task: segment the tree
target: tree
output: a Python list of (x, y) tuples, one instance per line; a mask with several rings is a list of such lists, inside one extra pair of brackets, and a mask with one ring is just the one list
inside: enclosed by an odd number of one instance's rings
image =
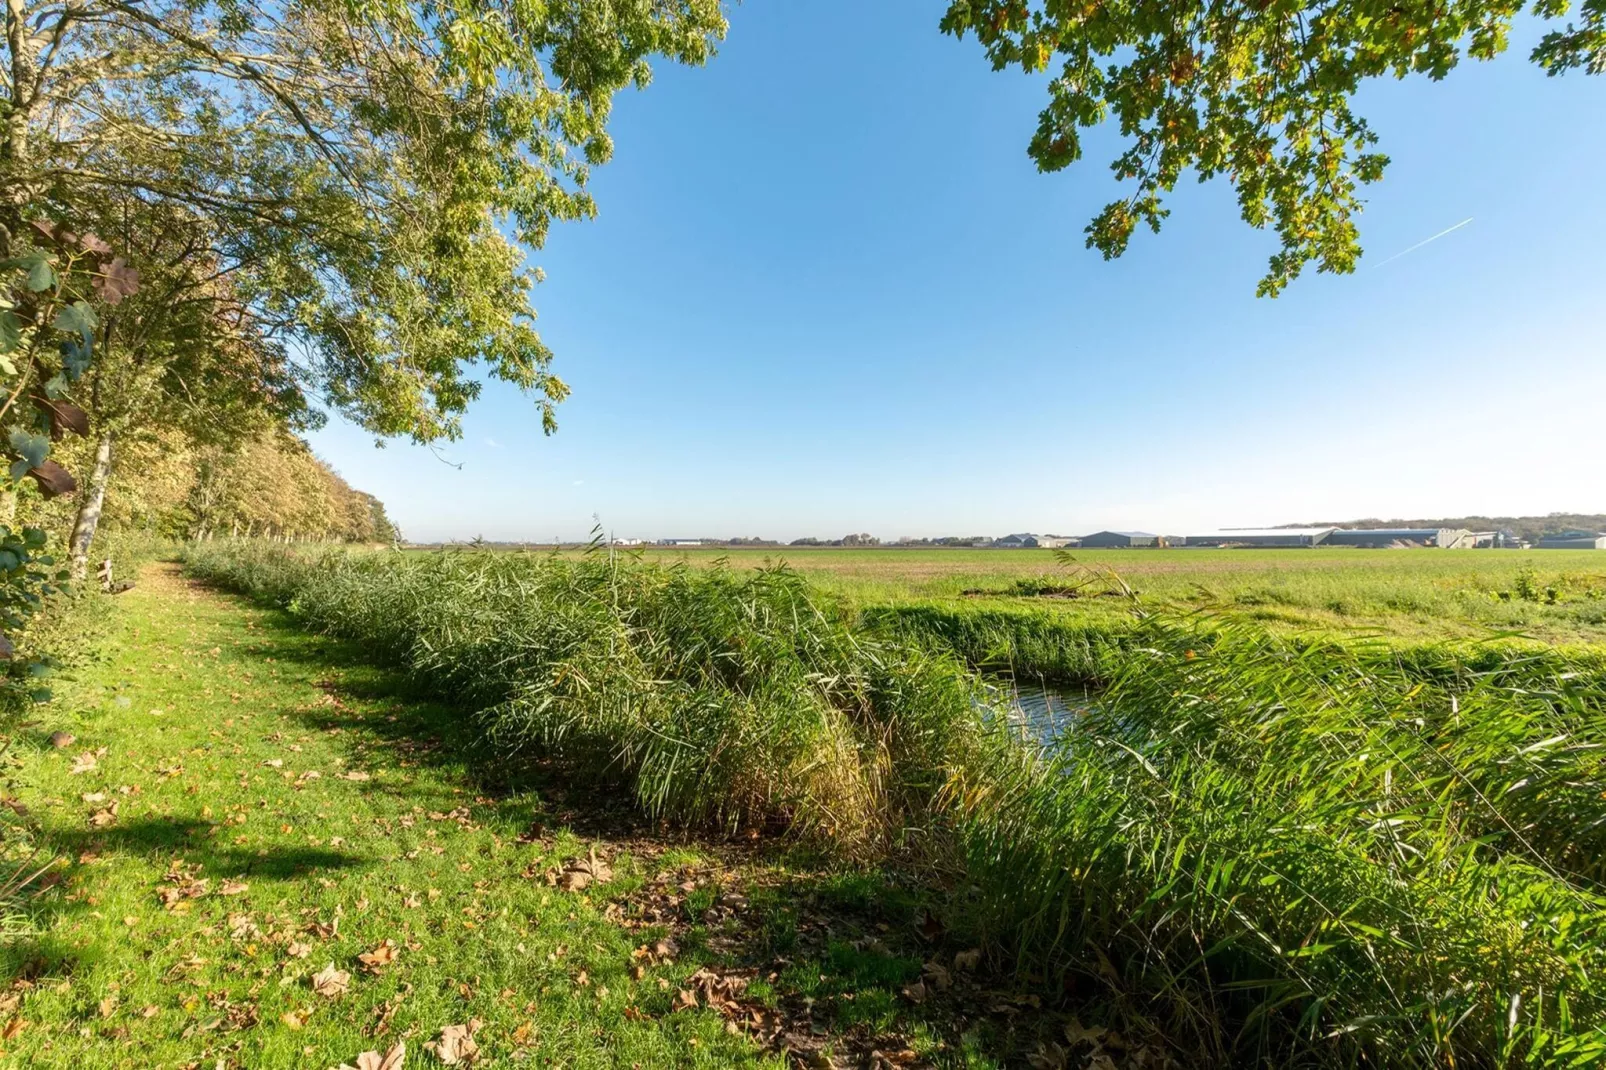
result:
[(241, 302), (233, 276), (212, 252), (215, 235), (207, 220), (184, 206), (152, 202), (123, 193), (78, 215), (144, 267), (137, 292), (101, 311), (97, 327), (98, 357), (73, 393), (95, 429), (96, 448), (68, 541), (73, 574), (84, 575), (119, 449), (140, 440), (161, 442), (164, 429), (183, 429), (183, 442), (197, 445), (233, 441), (272, 426), (298, 427), (309, 421), (305, 400), (291, 374), (283, 348), (258, 326), (250, 309)]
[(54, 571), (54, 558), (47, 553), (48, 533), (35, 525), (13, 532), (20, 482), (31, 478), (46, 500), (72, 494), (77, 481), (51, 454), (52, 444), (66, 435), (84, 435), (90, 430), (87, 414), (67, 398), (70, 391), (93, 365), (98, 319), (90, 297), (112, 306), (138, 290), (138, 277), (97, 235), (71, 233), (36, 219), (32, 238), (18, 256), (0, 260), (0, 420), (6, 421), (2, 451), (8, 464), (0, 480), (5, 500), (5, 520), (0, 529), (0, 660), (11, 662), (0, 691), (15, 694), (43, 663), (33, 658), (14, 661), (15, 646), (10, 635), (21, 629), (65, 574)]
[(189, 214), (204, 223), (210, 254), (261, 331), (290, 342), (297, 376), (329, 405), (380, 435), (407, 435), (421, 441), (457, 435), (460, 414), (481, 388), (475, 366), (534, 395), (548, 430), (567, 387), (548, 371), (551, 355), (534, 329), (530, 290), (538, 277), (515, 242), (539, 248), (552, 221), (591, 215), (587, 170), (612, 154), (606, 123), (615, 92), (648, 82), (653, 55), (700, 64), (725, 30), (719, 0), (465, 0), (444, 5), (371, 0), (332, 4), (316, 0), (6, 0), (0, 72), (0, 260), (10, 255), (26, 220), (127, 198)]
[[(1361, 252), (1354, 218), (1360, 209), (1358, 188), (1381, 177), (1388, 162), (1366, 120), (1351, 109), (1351, 98), (1365, 78), (1419, 74), (1440, 80), (1464, 57), (1488, 60), (1506, 49), (1512, 20), (1526, 8), (1520, 0), (1449, 0), (1416, 4), (1401, 0), (1159, 0), (1153, 4), (1098, 0), (951, 0), (941, 29), (958, 37), (974, 32), (996, 70), (1014, 67), (1036, 73), (1060, 65), (1028, 152), (1041, 171), (1060, 171), (1081, 157), (1080, 131), (1115, 117), (1130, 147), (1111, 165), (1118, 178), (1135, 183), (1130, 195), (1106, 205), (1087, 228), (1087, 245), (1110, 259), (1121, 255), (1140, 222), (1157, 233), (1167, 212), (1162, 199), (1190, 167), (1203, 180), (1224, 174), (1235, 188), (1243, 219), (1256, 228), (1275, 226), (1281, 244), (1256, 292), (1274, 297), (1312, 261), (1323, 272), (1351, 273)], [(1579, 20), (1550, 30), (1531, 55), (1551, 75), (1579, 69), (1596, 74), (1606, 71), (1606, 0), (1583, 0)], [(1526, 9), (1539, 18), (1558, 21), (1568, 14), (1569, 0), (1536, 0)]]

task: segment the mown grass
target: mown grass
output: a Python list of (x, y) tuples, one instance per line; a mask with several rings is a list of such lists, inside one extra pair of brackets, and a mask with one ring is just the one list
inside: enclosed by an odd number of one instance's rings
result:
[[(352, 642), (304, 632), (280, 611), (250, 607), (156, 571), (110, 606), (91, 657), (62, 675), (56, 699), (15, 735), (5, 801), (25, 811), (35, 842), (58, 859), (59, 878), (0, 945), (0, 1067), (333, 1067), (404, 1041), (410, 1066), (440, 1065), (423, 1048), (448, 1026), (475, 1022), (481, 1065), (779, 1067), (787, 1061), (707, 1007), (675, 1010), (677, 995), (699, 967), (729, 965), (746, 930), (767, 932), (816, 990), (825, 974), (839, 990), (813, 1008), (814, 1050), (829, 1053), (856, 1024), (855, 1007), (875, 1004), (897, 1012), (875, 1024), (921, 1056), (955, 1066), (996, 1067), (995, 1059), (923, 1020), (895, 991), (909, 954), (891, 946), (871, 955), (857, 972), (833, 970), (828, 952), (799, 937), (800, 910), (828, 897), (828, 886), (779, 860), (717, 866), (701, 845), (637, 833), (615, 800), (571, 793), (539, 770), (497, 762), (453, 708), (426, 701)], [(612, 879), (575, 892), (544, 876), (596, 850), (612, 864)], [(733, 890), (751, 896), (753, 912), (712, 921), (707, 906)], [(350, 975), (344, 994), (320, 995), (312, 979), (328, 965)], [(875, 914), (858, 928), (835, 917), (837, 940), (854, 942), (886, 920)], [(779, 977), (766, 990), (777, 1006), (801, 1000), (791, 978)], [(369, 971), (359, 957), (393, 941), (396, 960)], [(672, 957), (639, 953), (667, 934), (678, 944)], [(57, 750), (44, 737), (60, 728), (78, 739)]]
[(1027, 975), (1099, 997), (1125, 1020), (1160, 1031), (1191, 1058), (1220, 1062), (1580, 1065), (1606, 1057), (1599, 976), (1606, 959), (1599, 857), (1606, 812), (1600, 717), (1606, 693), (1597, 661), (1540, 650), (1391, 645), (1280, 638), (1254, 622), (1167, 613), (1133, 617), (1118, 643), (1088, 646), (1107, 690), (1086, 716), (1049, 748), (1020, 739), (955, 656), (927, 635), (915, 644), (780, 570), (661, 568), (599, 553), (575, 560), (527, 555), (302, 555), (250, 547), (208, 547), (190, 557), (197, 572), (289, 607), (313, 628), (357, 639), (463, 705), (502, 760), (557, 753), (625, 786), (647, 812), (706, 827), (784, 832), (851, 862), (902, 854), (954, 878), (975, 924)]

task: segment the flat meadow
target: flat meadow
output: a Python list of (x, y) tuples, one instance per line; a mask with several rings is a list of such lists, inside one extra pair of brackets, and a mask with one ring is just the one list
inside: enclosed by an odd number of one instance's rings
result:
[[(1316, 548), (1312, 549), (1014, 550), (882, 547), (866, 548), (645, 549), (646, 559), (703, 566), (722, 560), (737, 570), (781, 562), (807, 576), (814, 585), (862, 605), (960, 601), (974, 605), (1030, 607), (1097, 623), (1131, 615), (1125, 598), (1107, 597), (1124, 581), (1145, 605), (1230, 614), (1283, 632), (1374, 633), (1405, 639), (1477, 639), (1514, 632), (1545, 643), (1606, 643), (1606, 553), (1593, 551)], [(1078, 597), (1043, 596), (1036, 587), (1085, 583)]]

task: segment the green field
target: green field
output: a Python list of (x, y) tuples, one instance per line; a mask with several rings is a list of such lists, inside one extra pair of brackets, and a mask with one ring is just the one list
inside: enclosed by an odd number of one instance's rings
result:
[[(1393, 574), (1421, 595), (1476, 583), (1489, 603), (1539, 615), (1590, 602), (1587, 556), (1533, 558), (1556, 572), (1522, 572), (1526, 558), (1424, 554), (1112, 554), (1152, 611), (1138, 614), (1129, 599), (1017, 597), (998, 593), (1056, 563), (1053, 556), (886, 550), (789, 554), (795, 568), (764, 567), (764, 553), (685, 555), (697, 568), (612, 553), (373, 553), (222, 542), (189, 550), (190, 573), (287, 611), (307, 630), (347, 641), (454, 708), (484, 770), (504, 774), (545, 758), (671, 828), (796, 846), (844, 874), (896, 866), (930, 897), (929, 931), (960, 931), (1013, 974), (1012, 991), (1071, 1020), (1070, 1044), (1085, 1044), (1087, 1022), (1167, 1051), (1182, 1065), (1584, 1066), (1606, 1062), (1606, 660), (1596, 643), (1469, 642), (1480, 622), (1386, 601)], [(1021, 728), (1005, 695), (970, 670), (1022, 671), (1098, 687), (1097, 697), (1048, 742)], [(1385, 637), (1255, 618), (1265, 606), (1243, 596), (1281, 582), (1294, 591), (1374, 592)], [(1010, 1056), (1010, 1065), (1068, 1066), (1056, 1041)], [(1169, 610), (1154, 588), (1184, 593), (1207, 578), (1219, 589)], [(959, 1065), (932, 1047), (930, 1065)]]
[[(722, 558), (738, 569), (779, 561), (807, 575), (818, 586), (867, 605), (955, 599), (1015, 606), (1047, 606), (1055, 612), (1098, 621), (1128, 616), (1131, 607), (1122, 599), (1094, 597), (1067, 599), (1013, 597), (1007, 593), (1016, 582), (1048, 577), (1059, 583), (1074, 579), (1078, 569), (1118, 574), (1147, 604), (1180, 606), (1192, 610), (1226, 610), (1284, 631), (1379, 632), (1404, 638), (1478, 638), (1514, 631), (1544, 642), (1606, 642), (1606, 552), (1579, 551), (1411, 550), (1227, 550), (1207, 549), (1070, 551), (1071, 566), (1052, 550), (770, 548), (754, 549), (645, 550), (648, 559), (705, 565)], [(1085, 591), (1090, 595), (1113, 588), (1097, 578)], [(967, 591), (999, 592), (994, 596), (965, 595)]]

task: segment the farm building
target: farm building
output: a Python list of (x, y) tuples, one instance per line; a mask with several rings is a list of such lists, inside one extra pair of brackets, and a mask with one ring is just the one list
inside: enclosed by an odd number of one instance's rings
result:
[(1415, 545), (1443, 548), (1470, 548), (1476, 544), (1472, 533), (1464, 529), (1398, 528), (1381, 528), (1377, 529), (1339, 529), (1331, 532), (1325, 544), (1374, 548)]
[(992, 545), (997, 548), (1060, 548), (1070, 545), (1077, 540), (1065, 537), (1049, 535), (1038, 535), (1027, 533), (1018, 533), (1009, 535), (994, 541)]
[(1152, 533), (1133, 531), (1102, 531), (1081, 537), (1079, 545), (1083, 548), (1157, 547), (1165, 545), (1161, 537)]
[(1290, 547), (1308, 547), (1323, 544), (1333, 532), (1334, 528), (1274, 528), (1270, 529), (1222, 529), (1217, 531), (1191, 534), (1186, 537), (1186, 545), (1192, 547), (1223, 547), (1228, 546), (1273, 548)]
[(704, 540), (698, 539), (662, 538), (656, 541), (659, 546), (687, 547), (698, 547), (703, 545)]
[(1570, 531), (1561, 533), (1541, 536), (1536, 548), (1545, 549), (1606, 549), (1606, 534), (1580, 531)]

